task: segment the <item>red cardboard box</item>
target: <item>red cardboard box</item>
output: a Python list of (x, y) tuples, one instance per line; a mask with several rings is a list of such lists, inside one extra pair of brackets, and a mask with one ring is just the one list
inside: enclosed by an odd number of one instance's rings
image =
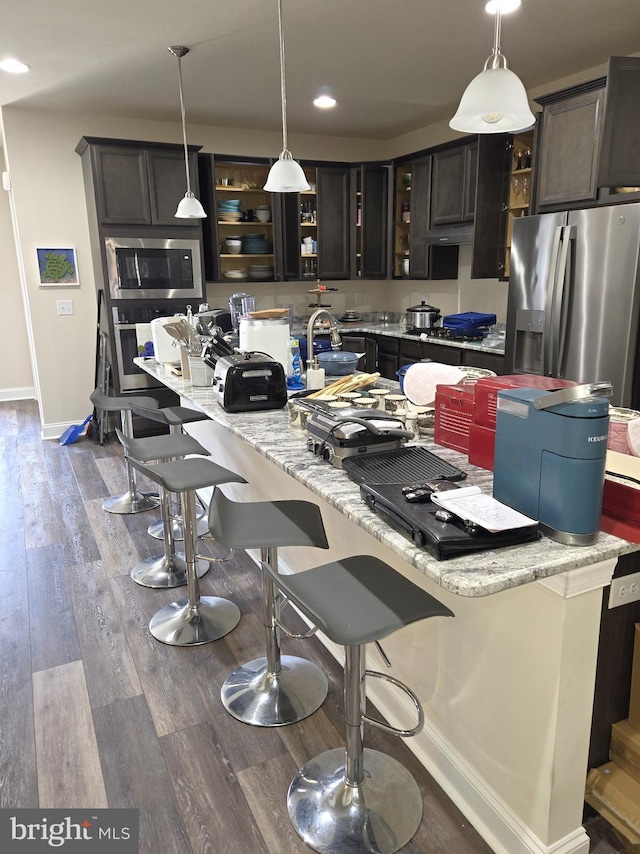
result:
[(436, 386), (435, 409), (434, 443), (457, 450), (467, 454), (469, 446), (469, 430), (474, 414), (474, 402), (475, 382), (467, 383), (462, 382), (456, 385), (440, 385)]
[(496, 423), (497, 395), (500, 390), (525, 387), (538, 388), (542, 390), (553, 390), (578, 384), (572, 381), (527, 374), (518, 374), (481, 378), (476, 381), (475, 404), (475, 412), (474, 423), (484, 426), (494, 428)]
[(472, 423), (469, 428), (469, 437), (468, 458), (470, 463), (485, 469), (493, 471), (494, 463), (495, 433), (495, 429)]

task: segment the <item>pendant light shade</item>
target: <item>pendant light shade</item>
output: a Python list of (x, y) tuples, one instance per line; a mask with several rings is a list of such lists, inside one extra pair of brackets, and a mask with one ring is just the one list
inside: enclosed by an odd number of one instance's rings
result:
[(279, 47), (280, 55), (280, 70), (282, 121), (283, 148), (278, 160), (272, 166), (268, 174), (264, 189), (270, 192), (297, 192), (309, 190), (310, 188), (302, 167), (294, 160), (287, 146), (286, 88), (285, 77), (285, 63), (284, 40), (282, 17), (282, 1), (278, 0)]
[(167, 49), (178, 59), (179, 86), (182, 128), (187, 189), (184, 197), (179, 203), (175, 214), (176, 218), (188, 218), (199, 219), (206, 218), (207, 214), (201, 204), (192, 191), (190, 183), (189, 163), (186, 130), (186, 123), (184, 103), (181, 64), (181, 58), (189, 52), (189, 48), (182, 46), (171, 46)]
[(506, 59), (500, 51), (500, 37), (501, 13), (499, 8), (496, 12), (495, 34), (493, 52), (486, 62), (483, 71), (474, 78), (465, 90), (456, 113), (449, 123), (452, 129), (467, 133), (500, 133), (521, 131), (532, 126), (536, 120), (530, 109), (526, 91), (521, 81), (508, 67)]

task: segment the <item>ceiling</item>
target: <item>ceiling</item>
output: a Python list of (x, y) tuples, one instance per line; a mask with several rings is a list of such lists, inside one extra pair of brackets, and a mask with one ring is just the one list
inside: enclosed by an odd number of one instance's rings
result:
[[(30, 0), (4, 5), (0, 33), (0, 59), (13, 56), (32, 66), (29, 75), (0, 74), (0, 105), (170, 121), (179, 121), (177, 61), (166, 48), (181, 43), (192, 50), (182, 61), (186, 112), (188, 123), (276, 131), (280, 126), (280, 107), (277, 0), (56, 0)], [(466, 85), (482, 68), (493, 42), (493, 18), (484, 11), (485, 0), (283, 0), (289, 131), (386, 140), (451, 116)], [(608, 56), (640, 53), (640, 0), (524, 0), (518, 12), (503, 16), (502, 47), (511, 67), (529, 90), (607, 62)], [(339, 106), (324, 112), (312, 106), (312, 98), (320, 86), (330, 86)]]

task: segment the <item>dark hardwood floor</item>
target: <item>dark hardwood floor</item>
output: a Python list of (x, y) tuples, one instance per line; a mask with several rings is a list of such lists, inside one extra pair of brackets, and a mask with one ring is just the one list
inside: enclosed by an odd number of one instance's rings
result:
[[(341, 669), (318, 640), (284, 641), (285, 651), (300, 653), (322, 665), (330, 681), (329, 698), (318, 712), (299, 724), (277, 729), (252, 728), (230, 718), (219, 701), (219, 689), (227, 674), (240, 662), (263, 654), (260, 582), (255, 564), (243, 553), (213, 568), (202, 581), (202, 593), (225, 596), (237, 603), (243, 615), (239, 626), (221, 641), (190, 649), (165, 646), (152, 638), (147, 627), (150, 617), (165, 604), (186, 594), (184, 590), (151, 590), (134, 584), (128, 572), (137, 561), (161, 550), (161, 544), (145, 533), (154, 512), (119, 517), (101, 511), (103, 498), (126, 489), (121, 447), (113, 440), (100, 447), (84, 437), (71, 446), (40, 440), (37, 407), (34, 401), (0, 403), (0, 533), (3, 557), (0, 577), (0, 807), (137, 807), (140, 812), (140, 854), (300, 854), (309, 851), (290, 826), (284, 801), (288, 785), (297, 767), (318, 752), (342, 745)], [(487, 845), (400, 740), (367, 727), (366, 744), (397, 756), (414, 774), (424, 794), (425, 814), (419, 832), (403, 850), (406, 854), (491, 854)], [(594, 819), (593, 853), (612, 854), (623, 851), (600, 820)]]

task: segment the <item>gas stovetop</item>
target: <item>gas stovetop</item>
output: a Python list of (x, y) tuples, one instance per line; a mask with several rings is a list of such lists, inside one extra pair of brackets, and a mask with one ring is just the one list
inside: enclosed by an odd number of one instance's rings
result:
[(429, 329), (411, 329), (409, 334), (424, 335), (431, 338), (438, 338), (466, 342), (481, 341), (485, 338), (486, 331), (482, 330), (461, 330), (444, 327), (436, 327)]

